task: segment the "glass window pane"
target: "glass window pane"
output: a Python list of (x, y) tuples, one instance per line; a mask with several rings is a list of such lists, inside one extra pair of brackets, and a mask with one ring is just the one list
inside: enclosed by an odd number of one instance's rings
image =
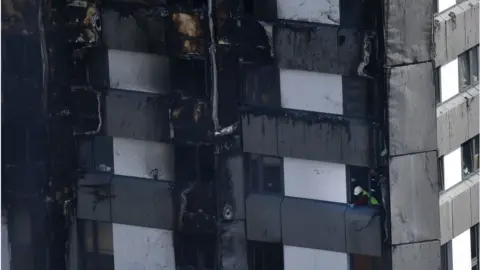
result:
[(470, 77), (469, 55), (468, 52), (467, 52), (462, 54), (459, 57), (459, 84), (461, 90), (471, 84)]
[(479, 136), (477, 135), (473, 140), (473, 169), (474, 171), (478, 170), (480, 166), (479, 161), (479, 148), (480, 144), (479, 140)]
[(467, 176), (468, 175), (472, 172), (473, 172), (472, 151), (472, 142), (470, 141), (462, 145), (462, 167), (463, 177)]
[(93, 221), (88, 220), (84, 220), (83, 222), (84, 236), (84, 243), (86, 252), (94, 252), (94, 248), (93, 225)]
[(470, 50), (470, 59), (471, 78), (471, 84), (473, 84), (478, 83), (479, 75), (479, 63), (478, 52), (479, 48), (478, 46)]
[(97, 222), (98, 244), (98, 250), (99, 254), (113, 254), (113, 238), (112, 223), (98, 222)]

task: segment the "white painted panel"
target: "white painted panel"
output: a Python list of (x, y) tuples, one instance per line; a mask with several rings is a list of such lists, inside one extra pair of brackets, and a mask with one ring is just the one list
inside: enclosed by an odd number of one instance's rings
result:
[(455, 185), (460, 182), (461, 182), (462, 178), (461, 152), (461, 148), (459, 148), (454, 151), (444, 156), (443, 160), (444, 164), (443, 163), (444, 169), (444, 189), (447, 190)]
[(10, 253), (10, 245), (8, 231), (7, 225), (2, 215), (1, 239), (1, 269), (4, 270), (10, 270), (10, 262), (11, 258)]
[(470, 229), (452, 239), (452, 258), (453, 270), (471, 270), (471, 248), (470, 233)]
[(438, 0), (438, 12), (441, 12), (451, 7), (452, 6), (456, 5), (456, 0)]
[(288, 246), (284, 246), (284, 270), (289, 270), (348, 270), (348, 258), (346, 253), (342, 253), (322, 250), (305, 248), (301, 247)]
[(175, 270), (175, 263), (173, 243), (173, 233), (172, 231), (113, 223), (112, 225), (113, 231), (114, 259), (115, 270)]
[(441, 67), (440, 68), (440, 82), (441, 102), (444, 102), (459, 93), (459, 76), (458, 71), (459, 73), (458, 59), (456, 59)]
[(340, 0), (277, 0), (277, 10), (278, 18), (283, 19), (302, 21), (330, 24), (336, 25), (340, 24)]
[(172, 181), (174, 180), (174, 150), (172, 145), (164, 143), (129, 139), (125, 138), (114, 138), (113, 142), (114, 156), (114, 170), (115, 174), (120, 175), (145, 178), (152, 178), (154, 170), (158, 169), (158, 179)]
[(153, 54), (115, 50), (109, 50), (108, 53), (109, 67), (110, 87), (118, 89), (144, 92), (151, 93), (165, 94), (169, 92), (170, 88), (169, 62), (167, 57)]
[(347, 193), (346, 168), (344, 164), (331, 163), (325, 162), (299, 159), (289, 158), (284, 158), (284, 175), (285, 195), (287, 196), (336, 202), (347, 203)]
[(282, 69), (280, 72), (280, 83), (282, 107), (286, 108), (327, 113), (338, 114), (343, 114), (343, 103), (342, 80), (341, 75), (296, 70), (290, 70)]

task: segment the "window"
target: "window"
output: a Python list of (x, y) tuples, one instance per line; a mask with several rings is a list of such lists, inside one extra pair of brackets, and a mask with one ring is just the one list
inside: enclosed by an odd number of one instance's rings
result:
[(282, 158), (278, 157), (265, 156), (253, 154), (251, 154), (249, 161), (249, 191), (270, 193), (279, 194), (283, 193), (283, 165)]
[(476, 172), (479, 168), (479, 136), (477, 135), (476, 137), (468, 141), (462, 145), (462, 175), (464, 178), (469, 176), (471, 173)]
[(80, 223), (83, 242), (82, 249), (84, 266), (86, 270), (114, 270), (113, 247), (113, 237), (112, 224), (109, 223), (87, 220), (81, 220)]
[(370, 270), (385, 269), (381, 266), (383, 265), (382, 260), (382, 258), (356, 254), (352, 254), (350, 257), (350, 270)]
[(442, 191), (445, 189), (444, 169), (444, 162), (443, 157), (439, 157), (437, 162), (438, 170), (438, 174), (439, 190)]
[(462, 181), (462, 154), (461, 147), (458, 148), (445, 156), (443, 156), (444, 179), (443, 184), (444, 190), (447, 190), (454, 186)]
[(284, 269), (283, 249), (283, 245), (281, 244), (266, 243), (253, 241), (248, 241), (247, 247), (248, 257), (248, 269), (253, 270), (273, 270)]
[(479, 61), (478, 54), (479, 47), (477, 46), (463, 53), (459, 57), (459, 84), (460, 90), (462, 90), (478, 83), (479, 72), (478, 61)]
[(472, 262), (471, 260), (472, 270), (480, 270), (479, 257), (480, 257), (479, 250), (479, 224), (476, 224), (475, 226), (470, 229), (471, 241), (471, 254)]
[(436, 68), (434, 71), (435, 89), (435, 96), (436, 102), (437, 104), (441, 103), (441, 68)]
[(441, 269), (444, 270), (450, 270), (453, 268), (452, 265), (452, 260), (451, 262), (452, 255), (451, 242), (448, 242), (441, 246)]
[[(366, 191), (370, 188), (370, 195), (374, 198), (380, 203), (382, 198), (381, 191), (381, 182), (379, 178), (380, 175), (375, 173), (369, 174), (369, 168), (364, 167), (352, 166), (347, 167), (348, 174), (347, 179), (349, 179), (349, 203), (355, 203), (359, 202), (359, 196), (355, 194), (355, 188), (360, 187)], [(371, 179), (370, 184), (369, 179)]]
[(181, 233), (181, 234), (176, 235), (175, 256), (176, 263), (179, 269), (192, 269), (213, 270), (215, 263), (215, 251), (217, 247), (216, 239), (215, 235), (209, 234), (204, 234), (194, 235)]

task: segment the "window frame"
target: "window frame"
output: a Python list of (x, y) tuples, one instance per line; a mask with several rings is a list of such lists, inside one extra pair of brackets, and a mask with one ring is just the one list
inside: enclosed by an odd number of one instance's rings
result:
[[(478, 53), (479, 47), (478, 45), (464, 52), (458, 56), (458, 61), (459, 91), (461, 92), (475, 85), (479, 85), (479, 67), (478, 65), (479, 57)], [(466, 68), (468, 69), (466, 73), (467, 78), (465, 84), (461, 84), (461, 79), (464, 77), (462, 71), (462, 61), (466, 62)], [(475, 75), (475, 71), (477, 72), (476, 76), (477, 80), (476, 81), (472, 81)], [(477, 62), (476, 71), (474, 67)]]
[(480, 270), (480, 266), (479, 261), (480, 257), (479, 234), (479, 225), (477, 222), (477, 224), (470, 228), (471, 246), (472, 259), (471, 263), (472, 267), (472, 270)]
[[(277, 195), (284, 195), (284, 170), (283, 157), (279, 157), (267, 155), (253, 154), (248, 154), (247, 161), (247, 166), (248, 180), (247, 187), (248, 193), (261, 193)], [(279, 191), (270, 191), (266, 190), (264, 186), (265, 180), (264, 178), (265, 174), (265, 165), (264, 158), (270, 158), (277, 159), (279, 163), (279, 173), (280, 177), (278, 185), (279, 185)]]
[[(248, 270), (273, 270), (284, 269), (284, 251), (282, 243), (274, 243), (262, 242), (247, 240), (247, 252)], [(256, 255), (260, 255), (260, 263), (256, 260), (259, 256)], [(261, 264), (261, 266), (257, 267), (258, 266), (257, 262)], [(267, 257), (276, 257), (270, 259)]]
[(451, 270), (453, 269), (452, 254), (452, 248), (451, 241), (448, 242), (441, 246), (440, 252), (441, 258), (441, 269), (444, 270)]
[(445, 190), (445, 185), (444, 168), (444, 159), (442, 155), (441, 157), (439, 157), (437, 161), (438, 171), (438, 176), (439, 188), (440, 192), (446, 191)]
[[(94, 270), (93, 266), (98, 266), (99, 264), (103, 267), (114, 270), (114, 261), (113, 238), (113, 224), (109, 222), (104, 222), (93, 220), (89, 220), (79, 219), (79, 234), (80, 244), (79, 242), (81, 256), (79, 262), (79, 269), (84, 270)], [(111, 253), (100, 253), (99, 230), (99, 223), (102, 223), (108, 226), (112, 236), (111, 235), (112, 240)], [(92, 251), (88, 251), (87, 245), (87, 241), (88, 233), (86, 228), (89, 224), (91, 226), (92, 242)]]
[[(478, 172), (480, 168), (479, 167), (479, 161), (480, 157), (477, 157), (476, 161), (475, 159), (475, 154), (480, 155), (478, 152), (480, 151), (478, 149), (480, 142), (479, 134), (464, 143), (461, 145), (462, 167), (462, 180), (468, 179), (471, 175)], [(465, 159), (465, 153), (467, 150), (469, 154), (468, 157), (469, 158), (468, 163), (468, 165)], [(468, 173), (465, 173), (464, 170), (465, 166), (468, 166)], [(474, 167), (476, 166), (477, 168)]]

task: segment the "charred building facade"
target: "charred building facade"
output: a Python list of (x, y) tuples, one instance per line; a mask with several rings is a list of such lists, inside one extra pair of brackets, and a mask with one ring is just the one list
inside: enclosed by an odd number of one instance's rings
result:
[[(478, 85), (479, 1), (375, 0), (70, 0), (64, 1), (2, 0), (2, 269), (137, 270), (268, 270), (459, 269), (478, 269), (479, 176), (478, 171)], [(470, 252), (459, 251), (469, 245)]]

